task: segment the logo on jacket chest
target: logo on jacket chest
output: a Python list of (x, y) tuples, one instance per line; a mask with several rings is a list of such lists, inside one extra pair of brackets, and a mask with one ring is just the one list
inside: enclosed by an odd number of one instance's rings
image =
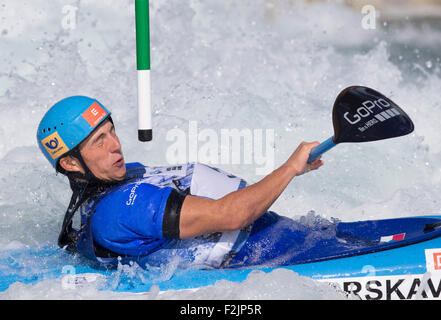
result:
[(138, 182), (132, 187), (130, 191), (129, 198), (126, 202), (127, 207), (128, 206), (133, 205), (137, 196), (136, 191), (141, 182)]

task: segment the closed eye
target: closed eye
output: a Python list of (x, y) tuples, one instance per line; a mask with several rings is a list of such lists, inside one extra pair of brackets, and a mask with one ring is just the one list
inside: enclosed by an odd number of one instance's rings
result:
[(94, 145), (98, 145), (98, 144), (102, 143), (106, 135), (107, 134), (103, 133), (101, 134), (95, 139), (94, 139), (93, 143)]

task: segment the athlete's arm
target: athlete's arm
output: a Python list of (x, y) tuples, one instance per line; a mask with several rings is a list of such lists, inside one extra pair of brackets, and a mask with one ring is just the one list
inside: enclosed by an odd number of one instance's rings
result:
[(317, 142), (311, 143), (303, 142), (283, 165), (265, 177), (260, 181), (254, 184), (229, 194), (217, 200), (213, 200), (190, 195), (186, 196), (180, 211), (179, 230), (179, 238), (189, 238), (212, 232), (216, 232), (237, 230), (247, 226), (253, 222), (269, 209), (274, 202), (280, 195), (294, 177), (309, 171), (317, 169), (323, 165), (323, 161), (318, 159), (309, 164), (307, 162), (311, 149), (319, 144)]

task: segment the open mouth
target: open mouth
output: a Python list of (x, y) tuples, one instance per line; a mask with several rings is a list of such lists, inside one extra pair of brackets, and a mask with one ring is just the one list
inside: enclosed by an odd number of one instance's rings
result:
[(118, 167), (122, 167), (124, 164), (124, 158), (122, 157), (116, 161), (113, 165), (114, 166)]

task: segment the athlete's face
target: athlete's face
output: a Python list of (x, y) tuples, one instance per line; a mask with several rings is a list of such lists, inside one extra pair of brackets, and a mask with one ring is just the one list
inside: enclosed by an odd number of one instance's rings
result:
[(80, 145), (80, 151), (85, 163), (94, 175), (98, 178), (104, 180), (115, 180), (119, 181), (124, 179), (126, 174), (126, 168), (120, 142), (115, 132), (114, 124), (110, 120), (106, 120), (99, 128)]

